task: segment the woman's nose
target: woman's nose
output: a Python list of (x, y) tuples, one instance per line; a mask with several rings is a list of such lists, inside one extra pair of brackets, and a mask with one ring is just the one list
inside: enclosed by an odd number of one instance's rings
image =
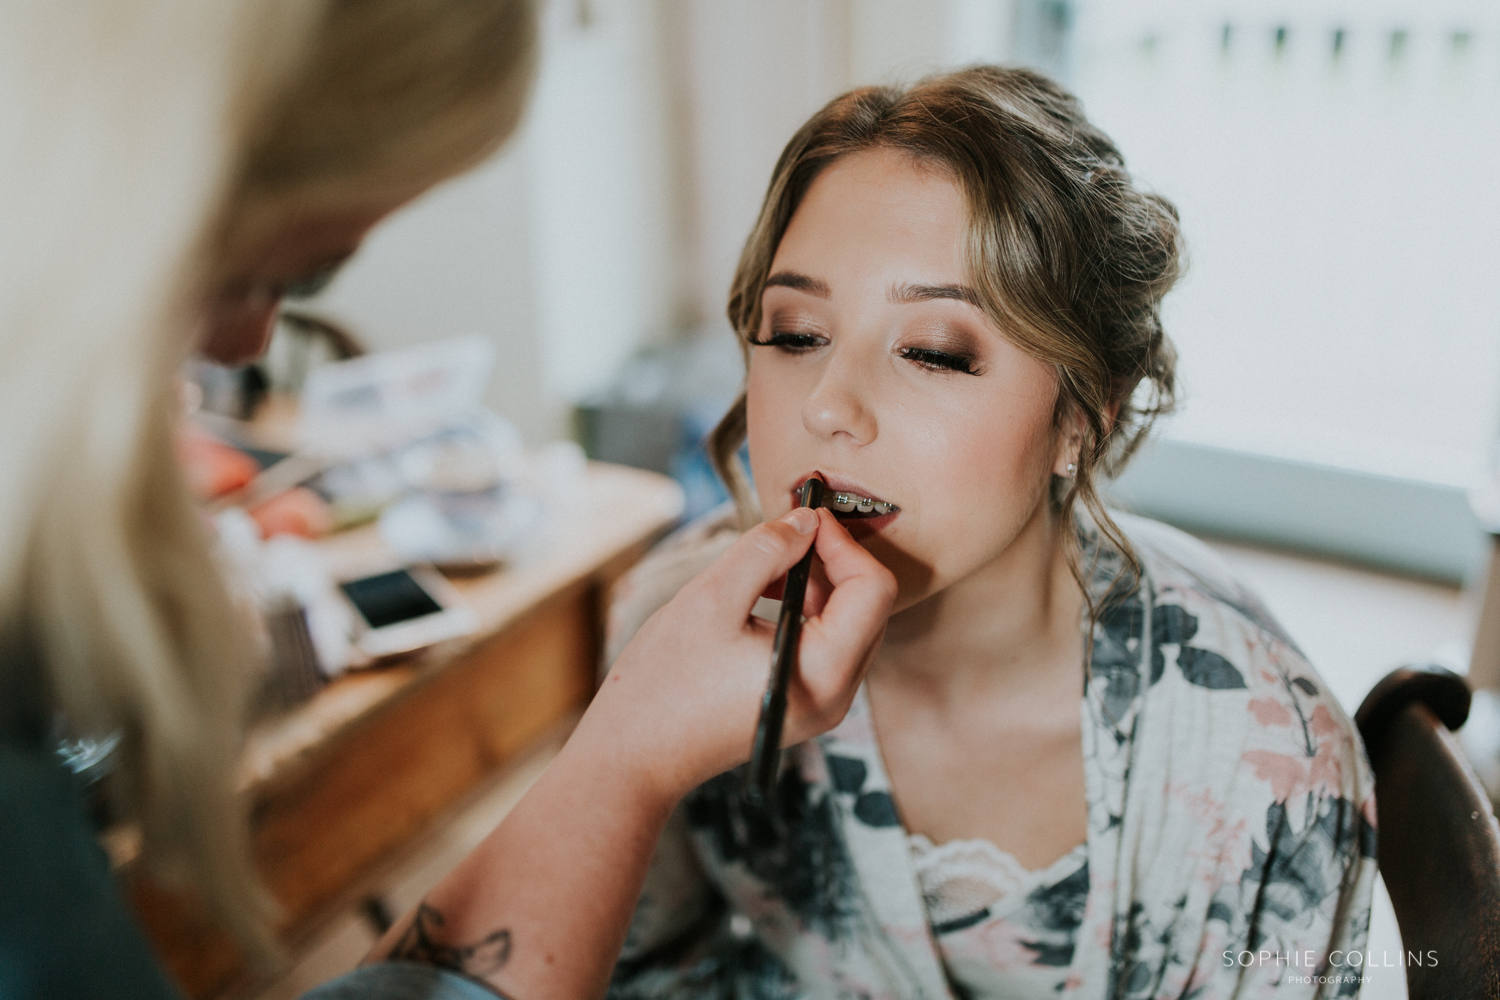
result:
[(868, 381), (850, 360), (835, 354), (826, 365), (815, 387), (804, 403), (802, 415), (805, 428), (818, 437), (854, 445), (867, 445), (875, 439), (878, 429), (874, 411), (867, 403)]

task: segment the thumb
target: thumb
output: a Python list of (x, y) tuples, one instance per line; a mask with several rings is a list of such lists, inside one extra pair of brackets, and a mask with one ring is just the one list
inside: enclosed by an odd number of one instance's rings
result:
[(821, 610), (804, 625), (802, 678), (811, 690), (827, 696), (857, 680), (875, 647), (879, 642), (897, 594), (897, 584), (892, 573), (849, 535), (829, 512), (819, 511), (821, 524), (816, 547), (833, 590)]
[(820, 522), (816, 512), (805, 508), (795, 508), (781, 518), (754, 527), (747, 531), (697, 579), (697, 591), (709, 604), (715, 617), (733, 616), (736, 624), (743, 624), (755, 602), (771, 583), (783, 576), (813, 545)]

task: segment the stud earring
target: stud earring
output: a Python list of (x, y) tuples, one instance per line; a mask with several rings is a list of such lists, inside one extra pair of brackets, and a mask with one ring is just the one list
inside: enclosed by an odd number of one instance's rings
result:
[(1066, 467), (1066, 473), (1067, 477), (1072, 478), (1076, 476), (1077, 468), (1077, 463), (1069, 462)]

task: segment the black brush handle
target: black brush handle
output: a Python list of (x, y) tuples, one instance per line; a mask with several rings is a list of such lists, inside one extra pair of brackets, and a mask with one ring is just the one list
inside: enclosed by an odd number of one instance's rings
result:
[[(745, 798), (753, 805), (767, 809), (773, 802), (775, 785), (780, 765), (780, 746), (785, 720), (788, 686), (796, 665), (802, 622), (802, 612), (813, 553), (812, 547), (787, 573), (783, 587), (782, 606), (774, 639), (770, 674), (766, 691), (763, 696), (752, 748)], [(822, 505), (824, 483), (813, 477), (806, 481), (800, 491), (800, 506), (814, 508)]]

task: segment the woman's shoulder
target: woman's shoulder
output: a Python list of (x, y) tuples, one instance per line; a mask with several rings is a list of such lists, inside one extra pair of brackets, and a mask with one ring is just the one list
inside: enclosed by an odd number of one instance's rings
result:
[(738, 538), (740, 530), (734, 507), (731, 502), (714, 509), (678, 529), (660, 542), (633, 568), (617, 582), (611, 594), (607, 624), (604, 663), (607, 667), (652, 614), (669, 601), (691, 579), (706, 568)]
[(1119, 514), (1117, 521), (1138, 553), (1151, 606), (1151, 699), (1189, 705), (1196, 724), (1183, 728), (1180, 712), (1166, 711), (1179, 733), (1201, 732), (1256, 775), (1276, 802), (1314, 787), (1362, 802), (1371, 787), (1362, 747), (1351, 719), (1298, 645), (1256, 595), (1209, 546), (1178, 529), (1140, 517)]
[(1301, 690), (1322, 692), (1323, 684), (1300, 647), (1251, 587), (1235, 574), (1225, 559), (1202, 541), (1167, 524), (1137, 516), (1117, 513), (1115, 520), (1134, 548), (1141, 565), (1139, 598), (1148, 603), (1153, 663), (1153, 687), (1167, 664), (1175, 658), (1178, 678), (1196, 689), (1261, 693), (1263, 688), (1283, 689), (1288, 683)]
[(1296, 643), (1254, 590), (1237, 575), (1223, 557), (1206, 543), (1182, 530), (1149, 518), (1112, 511), (1112, 516), (1134, 548), (1141, 563), (1144, 579), (1152, 592), (1154, 603), (1190, 604), (1199, 608), (1212, 607), (1230, 630), (1258, 632), (1303, 656)]
[(1134, 547), (1146, 571), (1159, 578), (1184, 576), (1226, 591), (1240, 585), (1228, 563), (1209, 545), (1187, 532), (1157, 520), (1119, 511), (1111, 511), (1111, 516)]

